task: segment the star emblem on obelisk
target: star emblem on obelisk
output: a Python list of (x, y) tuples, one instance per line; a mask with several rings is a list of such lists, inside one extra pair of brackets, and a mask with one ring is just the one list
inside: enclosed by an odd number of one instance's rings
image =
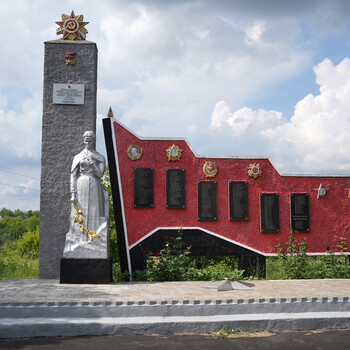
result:
[(67, 14), (62, 14), (62, 20), (54, 22), (61, 27), (56, 30), (57, 35), (63, 34), (62, 39), (73, 40), (77, 39), (80, 40), (84, 40), (88, 32), (85, 27), (89, 22), (83, 22), (83, 15), (79, 15), (75, 16), (73, 9), (69, 17)]

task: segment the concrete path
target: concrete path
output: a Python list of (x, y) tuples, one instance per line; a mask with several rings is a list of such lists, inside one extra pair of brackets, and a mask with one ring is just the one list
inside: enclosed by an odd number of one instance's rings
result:
[(66, 302), (117, 301), (137, 301), (206, 300), (237, 299), (266, 298), (291, 298), (314, 297), (339, 297), (350, 296), (350, 279), (297, 280), (264, 280), (250, 281), (256, 285), (252, 290), (234, 290), (218, 292), (214, 289), (200, 287), (209, 283), (204, 281), (186, 282), (147, 282), (115, 283), (108, 285), (82, 285), (60, 284), (58, 280), (31, 278), (9, 278), (0, 281), (0, 302), (57, 302), (62, 301)]
[(253, 331), (270, 331), (350, 328), (350, 280), (295, 280), (273, 281), (252, 281), (255, 285), (252, 290), (232, 290), (219, 292), (214, 289), (201, 288), (208, 282), (156, 282), (120, 283), (108, 285), (64, 285), (55, 280), (46, 280), (35, 278), (13, 278), (0, 281), (0, 338), (8, 338), (42, 336), (65, 336), (123, 334), (179, 333), (216, 331), (226, 326), (235, 329), (243, 329)]

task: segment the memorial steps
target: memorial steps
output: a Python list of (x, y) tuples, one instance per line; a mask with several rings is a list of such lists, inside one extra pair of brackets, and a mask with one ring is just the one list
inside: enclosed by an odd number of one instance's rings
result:
[[(54, 280), (23, 279), (22, 286), (30, 291), (25, 299), (20, 292), (20, 281), (11, 285), (11, 279), (0, 281), (0, 296), (3, 300), (0, 304), (0, 338), (48, 336), (67, 336), (90, 335), (215, 332), (226, 326), (235, 329), (242, 329), (250, 331), (269, 331), (350, 328), (350, 296), (325, 297), (325, 293), (336, 295), (340, 293), (349, 294), (350, 280), (337, 280), (253, 281), (256, 285), (252, 291), (232, 291), (222, 292), (201, 288), (202, 282), (125, 283), (106, 285), (60, 285)], [(259, 295), (302, 295), (312, 295), (319, 286), (319, 297), (259, 297)], [(199, 299), (192, 300), (181, 298), (186, 289)], [(229, 298), (236, 295), (253, 296), (248, 298)], [(180, 298), (174, 300), (174, 289)], [(151, 300), (152, 295), (160, 300)], [(144, 301), (138, 296), (144, 294)], [(6, 291), (12, 293), (6, 297)]]

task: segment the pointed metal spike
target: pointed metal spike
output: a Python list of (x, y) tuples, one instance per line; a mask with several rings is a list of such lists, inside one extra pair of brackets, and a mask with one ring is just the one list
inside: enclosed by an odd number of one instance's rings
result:
[(111, 107), (110, 105), (109, 110), (107, 115), (109, 118), (113, 118), (114, 117), (113, 112)]

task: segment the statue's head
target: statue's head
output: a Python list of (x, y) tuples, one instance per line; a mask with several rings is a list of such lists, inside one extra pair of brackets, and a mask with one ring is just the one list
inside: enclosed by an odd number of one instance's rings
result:
[(83, 135), (83, 141), (85, 146), (89, 149), (94, 148), (94, 146), (96, 138), (95, 133), (92, 131), (85, 131)]

